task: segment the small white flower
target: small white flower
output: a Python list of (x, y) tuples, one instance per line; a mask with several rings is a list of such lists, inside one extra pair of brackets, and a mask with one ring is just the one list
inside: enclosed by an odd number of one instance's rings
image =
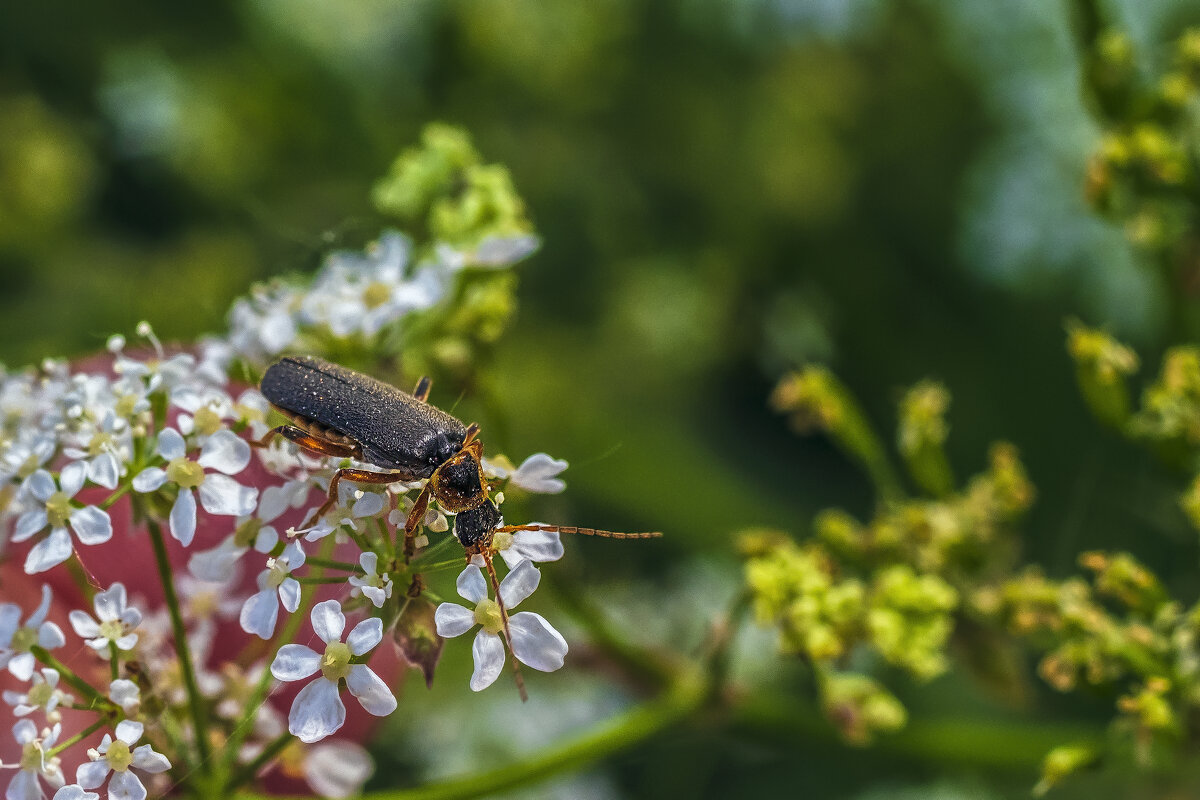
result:
[(63, 467), (57, 485), (49, 472), (39, 469), (28, 478), (24, 487), (25, 491), (38, 501), (31, 510), (27, 511), (18, 518), (12, 537), (13, 542), (23, 542), (49, 526), (50, 534), (31, 549), (24, 564), (24, 571), (29, 574), (42, 572), (67, 560), (73, 552), (72, 541), (67, 529), (73, 530), (80, 543), (87, 545), (101, 544), (111, 539), (113, 532), (111, 520), (107, 512), (93, 505), (75, 508), (70, 501), (83, 486), (88, 472), (87, 464), (77, 461)]
[(111, 682), (108, 697), (115, 703), (120, 706), (127, 716), (135, 715), (140, 704), (140, 691), (137, 685), (132, 681), (124, 679), (118, 679)]
[(491, 547), (502, 557), (509, 568), (513, 569), (523, 560), (539, 563), (559, 560), (564, 553), (559, 532), (546, 530), (523, 530), (514, 532), (499, 531), (494, 534)]
[(273, 634), (278, 618), (278, 600), (289, 613), (295, 613), (300, 602), (301, 590), (300, 583), (289, 575), (305, 563), (305, 555), (298, 541), (289, 543), (280, 556), (267, 559), (267, 568), (260, 573), (257, 579), (258, 592), (245, 600), (240, 613), (240, 625), (246, 632), (255, 634), (264, 639), (269, 639)]
[[(476, 605), (473, 610), (453, 603), (442, 603), (434, 612), (438, 635), (448, 638), (465, 634), (477, 624), (482, 625), (473, 643), (474, 672), (470, 682), (472, 690), (481, 691), (496, 680), (504, 666), (504, 646), (500, 634), (503, 628), (499, 605), (488, 595), (487, 584), (479, 567), (471, 563), (458, 577), (457, 586), (460, 596)], [(568, 649), (566, 641), (544, 618), (532, 611), (508, 615), (512, 650), (522, 663), (541, 671), (553, 671), (562, 667)], [(540, 581), (540, 574), (530, 561), (523, 561), (500, 582), (499, 593), (506, 610), (510, 610), (531, 595)]]
[(233, 533), (214, 548), (196, 553), (189, 560), (188, 567), (192, 574), (200, 580), (216, 583), (226, 583), (232, 580), (241, 557), (251, 548), (263, 554), (271, 553), (280, 538), (276, 529), (271, 523), (290, 508), (299, 508), (309, 495), (309, 485), (302, 481), (289, 481), (281, 486), (271, 486), (263, 489), (254, 515), (238, 520)]
[(138, 635), (134, 630), (142, 620), (142, 613), (137, 609), (128, 605), (125, 587), (119, 581), (105, 591), (97, 594), (94, 599), (94, 607), (98, 621), (83, 611), (71, 610), (69, 620), (76, 634), (87, 640), (87, 644), (105, 659), (110, 658), (109, 643), (115, 644), (118, 650), (130, 651), (138, 642)]
[(536, 453), (525, 459), (522, 463), (510, 476), (510, 483), (533, 493), (553, 494), (562, 492), (566, 485), (564, 481), (556, 477), (568, 467), (568, 461), (553, 458), (546, 453)]
[(472, 255), (468, 257), (470, 263), (476, 266), (493, 267), (503, 267), (526, 258), (539, 248), (541, 242), (537, 236), (530, 234), (516, 234), (506, 236), (488, 235), (481, 241)]
[(87, 751), (91, 762), (80, 765), (77, 770), (76, 781), (82, 789), (94, 789), (102, 785), (110, 772), (115, 772), (109, 784), (109, 800), (144, 800), (147, 795), (146, 789), (139, 778), (130, 769), (134, 768), (154, 774), (164, 772), (171, 767), (170, 761), (147, 744), (133, 748), (144, 732), (143, 723), (126, 720), (116, 725), (116, 739), (106, 733), (97, 749)]
[(32, 675), (32, 684), (25, 693), (4, 690), (3, 700), (14, 707), (14, 714), (19, 717), (26, 716), (38, 710), (43, 711), (48, 722), (52, 723), (60, 721), (61, 713), (56, 710), (60, 704), (73, 702), (74, 698), (69, 694), (58, 688), (60, 676), (56, 669), (44, 668)]
[(48, 650), (60, 647), (66, 643), (61, 627), (47, 620), (52, 594), (49, 586), (43, 584), (41, 602), (27, 620), (24, 626), (20, 625), (21, 608), (13, 603), (0, 604), (0, 668), (7, 666), (11, 674), (23, 681), (31, 679), (34, 671), (35, 659), (30, 650), (35, 644)]
[(342, 740), (332, 740), (309, 747), (303, 761), (304, 778), (319, 796), (329, 798), (346, 798), (356, 796), (361, 792), (362, 787), (374, 771), (374, 763), (365, 748), (353, 742)]
[(353, 575), (349, 577), (348, 581), (352, 587), (351, 596), (365, 595), (375, 607), (381, 608), (386, 600), (392, 596), (393, 584), (389, 574), (385, 573), (381, 575), (376, 573), (378, 558), (377, 554), (373, 552), (360, 553), (359, 563), (365, 574), (363, 576)]
[[(166, 468), (149, 467), (134, 477), (132, 484), (134, 490), (143, 493), (156, 491), (167, 482), (175, 483), (180, 489), (169, 518), (171, 535), (186, 546), (192, 542), (196, 528), (196, 494), (207, 513), (215, 515), (246, 516), (253, 512), (258, 493), (256, 489), (241, 485), (230, 476), (239, 473), (248, 465), (250, 458), (250, 445), (231, 430), (224, 429), (214, 432), (204, 440), (198, 459), (192, 461), (187, 455), (187, 446), (183, 436), (176, 429), (166, 428), (159, 434), (157, 452), (167, 463)], [(214, 474), (205, 469), (218, 470)]]
[(105, 388), (110, 403), (115, 406), (99, 409), (101, 414), (98, 422), (87, 420), (72, 436), (76, 446), (64, 447), (64, 454), (73, 459), (78, 459), (87, 465), (87, 476), (93, 483), (111, 490), (115, 489), (132, 453), (132, 437), (127, 420), (117, 414), (115, 407), (117, 401), (107, 383)]
[(339, 682), (344, 679), (349, 690), (359, 701), (365, 710), (376, 716), (386, 716), (396, 709), (397, 703), (389, 688), (366, 664), (352, 663), (352, 657), (365, 655), (382, 641), (382, 621), (377, 618), (369, 618), (357, 624), (344, 643), (340, 639), (347, 623), (337, 600), (328, 600), (314, 606), (311, 615), (313, 629), (326, 645), (324, 653), (320, 654), (301, 644), (285, 644), (278, 652), (271, 666), (272, 675), (280, 681), (302, 680), (320, 671), (321, 675), (303, 688), (295, 698), (289, 714), (289, 731), (303, 742), (312, 743), (321, 740), (340, 729), (344, 723), (346, 711), (339, 694)]
[(18, 771), (9, 784), (5, 796), (7, 800), (44, 800), (45, 795), (40, 784), (39, 777), (53, 788), (62, 787), (65, 781), (61, 768), (61, 760), (56, 757), (46, 758), (45, 752), (54, 746), (61, 732), (61, 725), (55, 724), (52, 729), (43, 730), (40, 737), (36, 726), (31, 720), (24, 719), (16, 723), (12, 730), (17, 743), (21, 748), (21, 756), (18, 765)]
[(77, 784), (68, 784), (59, 789), (51, 800), (99, 800), (99, 793), (91, 792), (85, 790)]

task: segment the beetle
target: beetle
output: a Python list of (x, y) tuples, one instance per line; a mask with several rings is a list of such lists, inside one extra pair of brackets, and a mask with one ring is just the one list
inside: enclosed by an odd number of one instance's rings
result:
[[(496, 595), (505, 634), (511, 647), (507, 612), (499, 596), (499, 584), (492, 561), (492, 547), (495, 534), (542, 530), (615, 538), (657, 538), (661, 533), (622, 533), (586, 528), (535, 524), (504, 526), (497, 505), (491, 500), (481, 461), (483, 453), (478, 424), (467, 424), (426, 402), (432, 385), (428, 377), (422, 377), (411, 394), (369, 376), (313, 356), (289, 356), (274, 363), (264, 372), (259, 386), (265, 398), (291, 423), (270, 430), (254, 445), (264, 447), (279, 434), (312, 454), (358, 460), (390, 471), (381, 472), (343, 467), (334, 471), (326, 499), (304, 526), (312, 525), (336, 503), (340, 480), (378, 484), (426, 480), (405, 522), (406, 551), (432, 497), (445, 510), (455, 513), (454, 534), (465, 550), (468, 562), (481, 557)], [(514, 655), (513, 664), (522, 699), (527, 696)]]

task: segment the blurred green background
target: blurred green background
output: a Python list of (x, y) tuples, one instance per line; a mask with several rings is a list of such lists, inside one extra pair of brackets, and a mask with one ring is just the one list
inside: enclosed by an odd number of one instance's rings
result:
[[(954, 391), (950, 452), (961, 475), (982, 469), (987, 442), (1003, 437), (1019, 445), (1040, 497), (1027, 523), (1025, 558), (1065, 576), (1083, 548), (1130, 548), (1187, 600), (1196, 595), (1197, 544), (1174, 500), (1179, 487), (1147, 456), (1097, 429), (1078, 396), (1063, 342), (1067, 316), (1105, 327), (1139, 347), (1151, 366), (1165, 345), (1165, 288), (1115, 229), (1091, 216), (1082, 197), (1084, 165), (1099, 136), (1081, 98), (1068, 4), (1048, 0), (887, 2), (883, 0), (597, 0), (593, 2), (230, 0), (201, 4), (4, 3), (0, 24), (0, 359), (12, 366), (99, 349), (108, 335), (149, 319), (163, 339), (184, 340), (221, 328), (230, 300), (267, 275), (315, 269), (328, 248), (363, 246), (385, 224), (369, 206), (369, 187), (430, 120), (463, 125), (487, 160), (507, 164), (545, 246), (520, 268), (519, 315), (486, 370), (489, 402), (481, 409), (490, 452), (548, 452), (570, 460), (568, 493), (528, 508), (531, 517), (624, 530), (662, 529), (668, 537), (649, 546), (580, 541), (556, 579), (603, 587), (618, 624), (695, 646), (708, 615), (728, 602), (740, 580), (731, 534), (747, 525), (775, 525), (802, 537), (814, 510), (837, 504), (869, 517), (870, 487), (828, 442), (794, 437), (765, 402), (785, 369), (816, 359), (831, 364), (887, 432), (902, 388), (931, 375)], [(807, 737), (736, 726), (691, 725), (583, 777), (531, 789), (528, 796), (615, 797), (1023, 797), (1034, 779), (1035, 764), (997, 771), (893, 748), (850, 750), (819, 729)], [(388, 786), (468, 767), (471, 739), (445, 709), (454, 705), (484, 739), (526, 712), (507, 698), (462, 697), (461, 669), (428, 695), (409, 683), (413, 711), (376, 750)], [(896, 687), (916, 717), (1107, 719), (1112, 698), (1037, 697), (1038, 712), (1006, 709), (963, 680), (948, 676), (925, 687)], [(1130, 0), (1109, 5), (1149, 59), (1200, 13), (1194, 1)], [(563, 683), (544, 714), (581, 725), (619, 703), (603, 685)], [(766, 636), (746, 643), (746, 667), (782, 693), (806, 694)]]

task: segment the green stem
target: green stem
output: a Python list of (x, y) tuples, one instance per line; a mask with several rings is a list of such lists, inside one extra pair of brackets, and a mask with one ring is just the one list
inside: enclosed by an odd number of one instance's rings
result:
[(116, 682), (120, 677), (119, 653), (115, 642), (110, 640), (109, 644), (110, 662), (110, 670), (111, 680)]
[(59, 661), (43, 648), (35, 645), (30, 650), (36, 659), (47, 667), (54, 669), (59, 673), (61, 679), (92, 701), (92, 709), (98, 704), (108, 704), (107, 699), (88, 683), (75, 674), (72, 669)]
[(107, 717), (102, 717), (91, 725), (68, 739), (58, 744), (49, 750), (44, 754), (47, 759), (63, 751), (93, 734), (108, 722)]
[(255, 759), (235, 773), (226, 786), (226, 792), (230, 792), (254, 779), (258, 772), (295, 739), (289, 732), (285, 732), (269, 743), (264, 748)]
[[(493, 770), (468, 775), (412, 789), (372, 792), (362, 795), (364, 800), (454, 800), (494, 795), (566, 772), (583, 769), (619, 752), (631, 748), (691, 715), (701, 706), (707, 694), (708, 684), (698, 672), (689, 669), (679, 673), (665, 692), (655, 700), (626, 712), (583, 735), (521, 761)], [(242, 793), (241, 798), (259, 797)]]
[(99, 507), (104, 510), (108, 510), (123, 496), (130, 490), (131, 484), (126, 483), (120, 485), (110, 496), (100, 503)]
[(172, 572), (161, 527), (154, 519), (148, 519), (147, 523), (164, 592), (164, 597), (171, 619), (175, 652), (180, 664), (180, 669), (188, 696), (189, 709), (195, 733), (195, 742), (199, 757), (199, 768), (207, 773), (210, 750), (202, 695), (199, 690), (188, 645), (187, 634), (181, 614), (181, 608), (174, 584)]
[[(244, 714), (233, 728), (225, 747), (227, 769), (233, 769), (236, 763), (237, 754), (246, 735), (252, 727), (254, 717), (259, 709), (266, 700), (274, 679), (270, 671), (270, 666), (279, 650), (283, 645), (292, 641), (304, 620), (306, 611), (309, 607), (316, 589), (316, 584), (303, 585), (301, 600), (296, 612), (288, 615), (281, 628), (277, 632), (262, 676), (247, 701)], [(316, 559), (308, 560), (314, 565), (312, 578), (321, 578), (323, 569), (319, 562), (329, 558), (335, 545), (335, 536), (331, 534), (323, 539)]]
[(312, 566), (319, 566), (324, 568), (335, 569), (350, 572), (360, 572), (362, 571), (358, 565), (353, 563), (321, 558), (315, 556), (306, 558), (305, 563)]
[(302, 585), (329, 585), (343, 583), (346, 581), (345, 577), (322, 577), (306, 576), (295, 579)]

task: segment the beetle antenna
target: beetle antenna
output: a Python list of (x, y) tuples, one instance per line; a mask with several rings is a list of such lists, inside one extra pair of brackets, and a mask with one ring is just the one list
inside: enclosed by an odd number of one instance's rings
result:
[(577, 534), (617, 539), (641, 539), (660, 538), (664, 535), (660, 532), (616, 532), (598, 529), (569, 526), (546, 525), (540, 524), (502, 526), (497, 528), (495, 532), (538, 531), (542, 531)]
[(498, 578), (490, 554), (482, 554), (485, 564), (495, 595), (496, 602), (500, 612), (504, 635), (510, 654), (510, 658), (514, 675), (522, 702), (528, 702), (528, 697), (520, 665), (513, 648), (513, 644), (508, 613), (501, 596)]

